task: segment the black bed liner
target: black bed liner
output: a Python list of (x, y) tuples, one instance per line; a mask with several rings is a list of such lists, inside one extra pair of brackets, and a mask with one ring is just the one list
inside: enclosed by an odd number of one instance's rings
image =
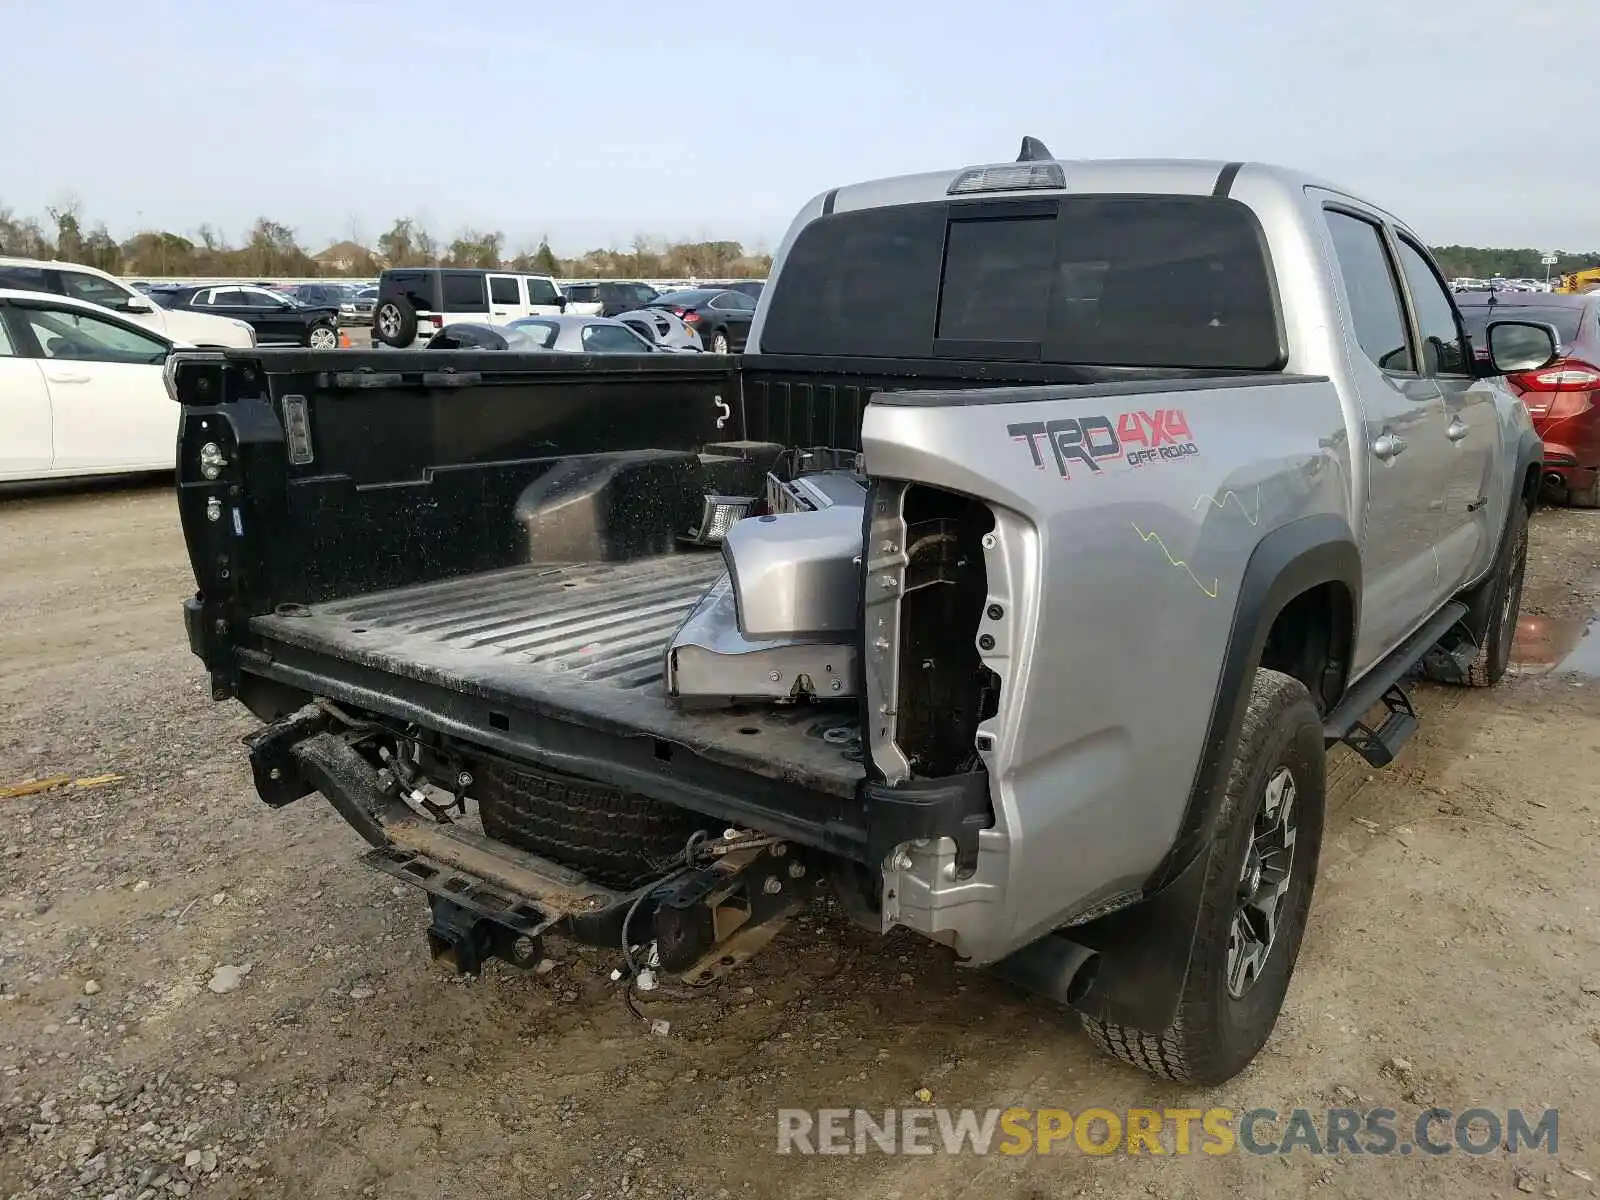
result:
[[(525, 731), (525, 717), (552, 719), (656, 744), (651, 756), (665, 775), (673, 770), (672, 748), (763, 778), (852, 801), (864, 770), (821, 736), (825, 728), (856, 723), (856, 710), (847, 705), (682, 713), (666, 704), (663, 687), (664, 650), (676, 627), (723, 568), (717, 553), (683, 553), (610, 564), (521, 566), (307, 606), (292, 605), (250, 622), (268, 650), (246, 670), (298, 683), (306, 672), (342, 678), (366, 705), (411, 720), (434, 688), (487, 702), (473, 707), (484, 728), (470, 732), (491, 745)], [(385, 681), (382, 696), (367, 696), (361, 682), (372, 671)], [(562, 767), (560, 747), (550, 746), (550, 765)], [(394, 686), (407, 679), (429, 688), (419, 691)]]

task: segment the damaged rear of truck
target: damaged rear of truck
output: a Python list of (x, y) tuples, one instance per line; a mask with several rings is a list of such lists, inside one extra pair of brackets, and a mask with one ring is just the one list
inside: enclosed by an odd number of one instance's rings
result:
[[(810, 202), (783, 243), (743, 358), (267, 351), (179, 355), (168, 385), (183, 407), (177, 493), (199, 591), (184, 606), (189, 635), (218, 700), (239, 699), (263, 724), (247, 741), (257, 791), (275, 808), (320, 791), (370, 845), (364, 861), (428, 893), (434, 951), (469, 971), (491, 956), (531, 966), (547, 934), (617, 947), (627, 966), (708, 982), (737, 967), (822, 888), (868, 929), (911, 928), (1014, 981), (1074, 1006), (1099, 1044), (1147, 1070), (1204, 1083), (1232, 1076), (1260, 1049), (1279, 1011), (1308, 913), (1321, 833), (1324, 742), (1351, 734), (1380, 762), (1410, 730), (1392, 685), (1427, 650), (1466, 669), (1499, 652), (1493, 621), (1452, 598), (1502, 579), (1528, 461), (1501, 453), (1513, 417), (1492, 403), (1477, 413), (1494, 448), (1475, 461), (1476, 526), (1445, 524), (1415, 486), (1414, 510), (1381, 518), (1412, 540), (1362, 557), (1372, 518), (1402, 495), (1365, 466), (1374, 424), (1320, 200), (1297, 178), (1236, 164), (1056, 162), (1030, 141), (1020, 162), (836, 189)], [(1422, 445), (1438, 393), (1396, 430)], [(1375, 731), (1358, 720), (1381, 695), (1399, 715)]]

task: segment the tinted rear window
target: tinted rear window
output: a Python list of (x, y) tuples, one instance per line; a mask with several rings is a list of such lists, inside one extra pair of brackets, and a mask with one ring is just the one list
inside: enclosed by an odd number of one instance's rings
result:
[(773, 353), (894, 357), (946, 356), (1017, 361), (1274, 370), (1284, 361), (1280, 322), (1263, 236), (1253, 215), (1243, 204), (1224, 198), (1173, 196), (1081, 196), (1060, 199), (926, 204), (840, 214), (819, 219), (802, 230), (772, 288), (762, 348)]
[(1555, 327), (1562, 343), (1570, 344), (1578, 340), (1584, 306), (1570, 306), (1519, 304), (1498, 305), (1464, 305), (1460, 307), (1464, 324), (1475, 345), (1481, 347), (1485, 345), (1485, 331), (1489, 320), (1524, 320), (1550, 324)]
[(382, 298), (403, 297), (417, 310), (423, 312), (438, 312), (443, 311), (439, 303), (438, 290), (439, 272), (426, 270), (406, 271), (385, 271), (380, 280), (379, 293)]
[(441, 285), (443, 296), (443, 307), (445, 312), (484, 312), (488, 310), (485, 275), (473, 272), (443, 271), (441, 275)]
[(567, 285), (566, 294), (570, 301), (585, 303), (594, 301), (599, 291), (598, 285), (585, 284), (581, 285)]

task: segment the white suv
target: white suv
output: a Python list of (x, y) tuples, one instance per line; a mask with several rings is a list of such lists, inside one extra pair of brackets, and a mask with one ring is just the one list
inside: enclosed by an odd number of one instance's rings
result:
[(165, 310), (115, 277), (103, 271), (80, 264), (0, 257), (0, 287), (65, 296), (95, 304), (124, 315), (127, 319), (175, 341), (199, 347), (251, 348), (256, 344), (254, 329), (243, 321), (211, 315)]
[(551, 277), (506, 271), (426, 267), (384, 269), (379, 279), (377, 301), (373, 315), (373, 344), (402, 348), (420, 345), (446, 324), (464, 323), (504, 325), (523, 317), (560, 314), (566, 310), (566, 300)]

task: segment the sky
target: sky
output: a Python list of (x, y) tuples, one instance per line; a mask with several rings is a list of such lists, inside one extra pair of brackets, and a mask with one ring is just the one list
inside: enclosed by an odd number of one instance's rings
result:
[(121, 239), (146, 226), (188, 231), (207, 222), (238, 238), (259, 215), (287, 222), (311, 250), (351, 235), (370, 244), (401, 214), (417, 217), (445, 240), (465, 228), (503, 229), (512, 251), (547, 235), (561, 255), (648, 238), (731, 238), (770, 251), (807, 198), (832, 186), (890, 175), (1013, 159), (1022, 134), (1040, 137), (1058, 158), (1173, 157), (1262, 160), (1312, 171), (1395, 212), (1432, 243), (1600, 249), (1600, 4), (1593, 0), (1202, 0), (731, 0), (727, 3), (425, 3), (409, 1), (76, 0), (70, 20), (41, 20), (36, 0), (0, 0), (7, 52), (0, 78), (0, 207), (35, 216), (71, 197)]

